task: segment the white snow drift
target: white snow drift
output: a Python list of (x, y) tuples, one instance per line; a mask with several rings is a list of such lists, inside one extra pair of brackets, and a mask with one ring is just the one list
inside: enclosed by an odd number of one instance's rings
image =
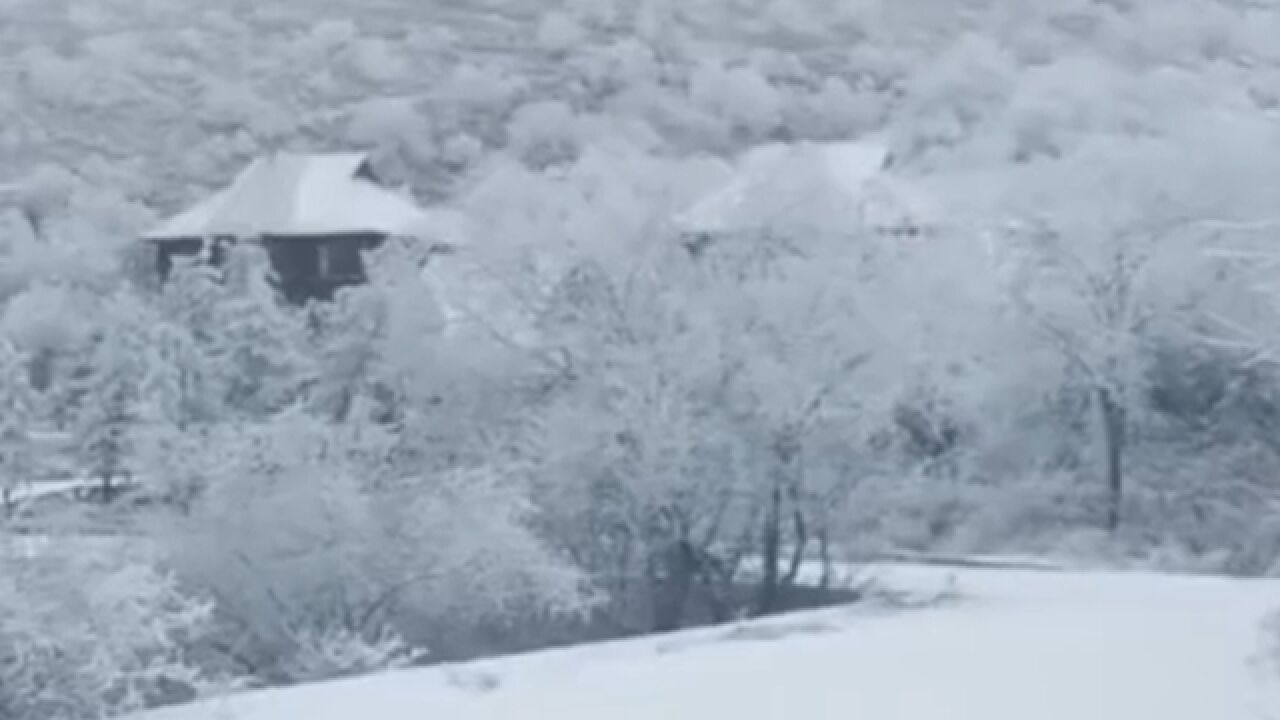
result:
[(733, 718), (739, 720), (852, 718), (879, 720), (1264, 720), (1280, 712), (1280, 690), (1263, 626), (1270, 611), (1280, 605), (1280, 582), (1144, 575), (1068, 574), (1027, 570), (912, 568), (899, 566), (878, 569), (888, 586), (929, 593), (954, 578), (955, 599), (918, 609), (839, 609), (725, 628), (278, 691), (263, 692), (142, 716), (148, 720), (377, 720), (549, 718), (627, 720)]

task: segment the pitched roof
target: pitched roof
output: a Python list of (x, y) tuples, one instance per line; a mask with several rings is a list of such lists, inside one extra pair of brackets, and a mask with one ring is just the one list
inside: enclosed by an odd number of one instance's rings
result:
[(739, 159), (734, 177), (722, 188), (701, 200), (675, 218), (677, 225), (687, 231), (718, 233), (727, 233), (767, 227), (775, 223), (823, 222), (832, 218), (847, 216), (851, 221), (876, 226), (886, 223), (890, 217), (900, 214), (916, 214), (924, 207), (918, 199), (911, 198), (904, 183), (885, 172), (889, 157), (888, 149), (876, 142), (770, 144), (750, 150)]
[(225, 188), (143, 235), (148, 239), (227, 235), (234, 236), (340, 234), (373, 233), (391, 235), (419, 235), (427, 215), (408, 198), (377, 184), (360, 173), (368, 157), (358, 153), (311, 155), (278, 153), (256, 159)]

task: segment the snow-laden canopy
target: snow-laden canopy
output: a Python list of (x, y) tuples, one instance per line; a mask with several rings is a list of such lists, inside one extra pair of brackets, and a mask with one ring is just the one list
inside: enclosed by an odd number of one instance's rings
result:
[(717, 234), (756, 230), (785, 222), (842, 222), (846, 217), (850, 224), (885, 229), (930, 223), (933, 212), (927, 199), (907, 181), (888, 172), (890, 153), (882, 143), (872, 142), (768, 144), (746, 152), (736, 164), (733, 175), (724, 186), (700, 200), (675, 218), (676, 225), (685, 231)]
[(409, 198), (379, 185), (362, 172), (368, 158), (364, 154), (352, 153), (308, 155), (277, 153), (255, 160), (225, 188), (145, 234), (148, 239), (230, 236), (236, 237), (371, 234), (394, 236), (418, 236), (430, 226), (428, 215)]

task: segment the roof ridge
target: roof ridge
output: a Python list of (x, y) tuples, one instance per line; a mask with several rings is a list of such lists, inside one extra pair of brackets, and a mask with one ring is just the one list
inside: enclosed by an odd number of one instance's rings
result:
[(243, 236), (269, 234), (300, 235), (330, 232), (356, 233), (371, 232), (394, 234), (409, 232), (418, 224), (423, 211), (409, 197), (379, 183), (365, 181), (358, 171), (370, 157), (364, 152), (302, 153), (276, 149), (255, 158), (226, 186), (212, 197), (196, 204), (144, 236), (152, 238), (197, 237), (225, 234)]

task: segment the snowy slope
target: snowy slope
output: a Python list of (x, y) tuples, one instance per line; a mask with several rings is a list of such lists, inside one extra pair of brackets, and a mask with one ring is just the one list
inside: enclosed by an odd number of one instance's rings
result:
[(1264, 620), (1280, 603), (1280, 582), (1141, 575), (1069, 574), (1024, 570), (914, 568), (899, 566), (880, 569), (890, 585), (928, 592), (954, 575), (958, 599), (925, 609), (838, 609), (741, 626), (362, 679), (291, 690), (266, 692), (144, 716), (148, 720), (377, 720), (554, 718), (558, 720), (631, 720), (731, 718), (737, 720), (856, 718), (863, 720), (1248, 720), (1280, 717), (1280, 684), (1270, 679), (1277, 671), (1262, 661)]

